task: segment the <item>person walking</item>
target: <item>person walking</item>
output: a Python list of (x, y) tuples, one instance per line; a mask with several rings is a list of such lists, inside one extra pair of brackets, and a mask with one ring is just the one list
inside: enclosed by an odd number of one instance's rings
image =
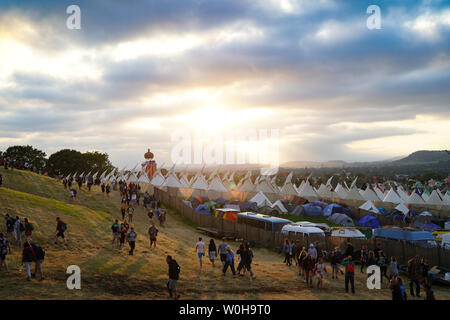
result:
[(16, 235), (17, 245), (21, 248), (23, 244), (22, 243), (22, 233), (25, 229), (23, 224), (19, 217), (20, 216), (16, 216), (14, 227)]
[(319, 257), (314, 267), (313, 273), (317, 279), (317, 287), (318, 289), (322, 289), (323, 287), (323, 281), (324, 273), (328, 273), (326, 268), (325, 263), (323, 263), (322, 257)]
[(389, 274), (390, 279), (391, 279), (399, 275), (398, 264), (395, 257), (393, 256), (391, 256), (391, 259), (389, 267), (390, 275)]
[(346, 272), (345, 273), (345, 292), (348, 293), (349, 289), (348, 287), (350, 282), (351, 287), (351, 291), (353, 295), (355, 293), (354, 280), (354, 265), (351, 254), (344, 259), (345, 260), (341, 263), (345, 268)]
[(253, 272), (251, 268), (251, 264), (253, 259), (253, 252), (249, 247), (247, 243), (244, 243), (242, 247), (243, 248), (239, 248), (240, 252), (241, 259), (237, 268), (237, 272), (239, 276), (244, 276), (244, 274), (241, 274), (241, 270), (249, 272), (253, 280), (257, 278), (256, 277)]
[(285, 239), (284, 245), (283, 248), (283, 252), (285, 256), (283, 263), (285, 263), (288, 267), (290, 262), (289, 263), (290, 257), (290, 244), (288, 239)]
[(309, 250), (308, 248), (308, 253), (310, 254), (312, 258), (314, 263), (317, 261), (318, 253), (317, 254), (317, 249), (315, 248), (313, 243), (311, 243), (310, 246)]
[(419, 255), (417, 255), (413, 258), (411, 258), (408, 262), (408, 266), (407, 271), (409, 279), (409, 283), (410, 291), (411, 296), (414, 296), (414, 284), (416, 288), (415, 292), (417, 297), (420, 297), (420, 282), (419, 282), (422, 275), (421, 268), (420, 259)]
[(174, 259), (169, 255), (166, 257), (166, 261), (168, 265), (168, 269), (169, 279), (167, 283), (167, 286), (169, 294), (169, 298), (173, 298), (172, 297), (176, 300), (177, 300), (181, 297), (180, 296), (178, 292), (178, 287), (177, 283), (179, 279), (179, 276), (181, 269), (176, 260)]
[(311, 254), (308, 253), (306, 257), (304, 258), (302, 263), (302, 267), (305, 273), (305, 281), (308, 287), (309, 286), (311, 288), (313, 287), (312, 276), (314, 275), (312, 274), (314, 267), (314, 260)]
[(198, 260), (199, 258), (200, 269), (201, 271), (202, 265), (202, 259), (205, 254), (205, 246), (204, 242), (203, 242), (201, 237), (199, 237), (195, 247), (195, 251), (197, 252)]
[(360, 254), (361, 267), (360, 272), (363, 273), (364, 273), (363, 267), (367, 265), (368, 256), (368, 252), (367, 245), (363, 245), (361, 249)]
[(303, 267), (303, 261), (308, 254), (304, 247), (302, 247), (300, 252), (298, 256), (298, 262), (299, 272), (299, 276), (305, 277), (305, 273)]
[(128, 230), (127, 229), (124, 224), (125, 223), (121, 223), (119, 230), (118, 229), (119, 235), (120, 251), (123, 251), (124, 249), (124, 245), (126, 238)]
[(226, 262), (227, 251), (228, 245), (225, 241), (226, 241), (226, 238), (224, 237), (218, 247), (218, 251), (220, 256), (220, 259), (222, 263), (222, 267), (224, 267)]
[(43, 281), (44, 277), (42, 269), (42, 265), (44, 260), (45, 254), (45, 252), (41, 246), (35, 244), (31, 244), (31, 247), (34, 252), (36, 257), (35, 264), (35, 268), (34, 273), (31, 273), (31, 277), (34, 279), (39, 271), (40, 277), (39, 281)]
[(342, 275), (344, 273), (340, 270), (338, 265), (340, 261), (337, 250), (336, 248), (335, 250), (333, 250), (330, 261), (331, 262), (332, 272), (332, 279), (338, 279), (338, 274), (340, 271)]
[(134, 209), (132, 205), (130, 205), (127, 210), (128, 212), (128, 219), (131, 224), (133, 221), (133, 217)]
[(155, 249), (156, 247), (156, 243), (157, 239), (158, 229), (156, 228), (154, 223), (152, 222), (151, 226), (150, 226), (148, 231), (150, 240), (150, 249), (152, 248), (152, 244)]
[(129, 255), (133, 255), (134, 253), (135, 247), (135, 243), (137, 236), (136, 232), (134, 231), (134, 227), (131, 227), (129, 232), (127, 234), (127, 238), (130, 248)]
[(58, 217), (56, 219), (57, 222), (56, 229), (55, 244), (58, 244), (58, 238), (61, 237), (64, 241), (65, 244), (67, 244), (67, 241), (65, 237), (64, 233), (67, 229), (67, 225)]
[(31, 281), (31, 266), (32, 262), (37, 260), (37, 257), (33, 249), (28, 241), (24, 242), (24, 247), (22, 253), (22, 266), (24, 263), (26, 267), (27, 277), (27, 281)]
[(10, 245), (8, 240), (5, 236), (4, 233), (0, 233), (0, 270), (4, 267), (7, 273), (8, 271), (7, 258), (6, 258), (8, 253), (11, 254), (11, 250)]
[(29, 222), (28, 218), (25, 218), (24, 221), (25, 222), (24, 225), (25, 231), (26, 241), (31, 242), (32, 240), (31, 236), (34, 229), (34, 226)]
[(215, 266), (215, 260), (217, 256), (217, 251), (216, 246), (214, 240), (215, 239), (210, 239), (210, 242), (208, 248), (208, 252), (209, 258), (212, 264), (213, 269)]
[(382, 283), (383, 275), (388, 281), (390, 280), (388, 276), (387, 275), (387, 263), (385, 255), (383, 251), (381, 250), (380, 249), (377, 264), (380, 268), (381, 277), (380, 279), (380, 283)]
[(119, 236), (119, 232), (118, 232), (120, 227), (118, 219), (116, 219), (112, 225), (111, 229), (113, 234), (112, 244), (114, 248), (114, 244), (118, 243), (117, 244), (118, 246), (119, 242), (118, 240)]
[(234, 278), (236, 275), (236, 273), (234, 265), (234, 254), (231, 248), (231, 247), (228, 246), (226, 251), (227, 251), (226, 255), (226, 259), (225, 264), (222, 271), (223, 276), (225, 276), (227, 270), (229, 266), (231, 270)]

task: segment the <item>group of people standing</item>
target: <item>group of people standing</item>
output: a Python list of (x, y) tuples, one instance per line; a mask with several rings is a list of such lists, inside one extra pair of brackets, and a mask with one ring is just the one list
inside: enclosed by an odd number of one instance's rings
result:
[[(249, 246), (248, 242), (241, 242), (236, 251), (238, 261), (237, 274), (235, 267), (235, 254), (230, 245), (226, 244), (226, 238), (223, 238), (221, 243), (216, 247), (214, 239), (210, 239), (208, 247), (208, 256), (213, 268), (215, 268), (215, 260), (219, 257), (222, 264), (222, 275), (225, 276), (229, 267), (234, 277), (238, 276), (244, 276), (246, 271), (249, 272), (252, 279), (256, 279), (256, 277), (252, 270), (251, 266), (253, 259), (253, 252)], [(202, 260), (206, 253), (205, 244), (200, 236), (195, 246), (195, 251), (196, 251), (200, 266), (200, 271), (202, 268)]]

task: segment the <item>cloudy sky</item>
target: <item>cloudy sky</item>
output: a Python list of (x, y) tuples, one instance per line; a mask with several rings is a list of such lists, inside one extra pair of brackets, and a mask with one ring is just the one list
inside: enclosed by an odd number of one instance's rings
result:
[[(107, 151), (116, 166), (135, 165), (149, 147), (160, 161), (168, 161), (174, 145), (172, 135), (176, 129), (193, 134), (194, 129), (232, 134), (239, 128), (262, 129), (279, 129), (280, 161), (303, 160), (323, 161), (340, 159), (350, 161), (378, 160), (401, 156), (420, 149), (450, 149), (450, 1), (250, 0), (213, 0), (115, 1), (107, 0), (85, 1), (13, 1), (1, 0), (0, 5), (0, 151), (14, 144), (31, 144), (50, 154), (62, 148)], [(71, 30), (66, 27), (66, 8), (73, 3), (81, 8), (81, 30)], [(381, 8), (381, 29), (368, 30), (366, 8), (373, 3)]]

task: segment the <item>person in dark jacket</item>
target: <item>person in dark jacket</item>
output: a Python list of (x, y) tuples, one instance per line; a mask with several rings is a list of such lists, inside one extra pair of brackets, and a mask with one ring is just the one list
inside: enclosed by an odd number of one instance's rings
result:
[(416, 296), (420, 298), (420, 280), (422, 275), (421, 268), (420, 258), (417, 254), (416, 257), (412, 258), (408, 261), (408, 266), (407, 273), (408, 271), (409, 282), (410, 292), (411, 296), (414, 296), (414, 284), (416, 288)]
[(180, 267), (176, 261), (177, 260), (173, 259), (169, 254), (166, 259), (169, 268), (168, 272), (169, 276), (169, 279), (167, 283), (167, 287), (169, 292), (169, 298), (173, 298), (172, 297), (176, 300), (178, 300), (180, 296), (178, 292), (177, 283), (179, 279)]
[(25, 264), (27, 273), (27, 281), (31, 281), (31, 264), (38, 259), (33, 249), (28, 241), (26, 241), (22, 252), (22, 265)]
[(401, 301), (407, 300), (407, 297), (405, 289), (403, 285), (403, 283), (402, 279), (397, 276), (394, 276), (391, 280), (389, 286), (392, 292), (392, 300), (396, 300)]
[(353, 246), (350, 242), (348, 244), (347, 242), (347, 246), (346, 249), (344, 253), (344, 257), (352, 256), (353, 257), (354, 250)]
[(251, 265), (253, 257), (253, 253), (251, 249), (249, 248), (247, 243), (244, 243), (243, 246), (238, 249), (237, 254), (239, 254), (241, 258), (240, 262), (237, 269), (238, 275), (243, 276), (245, 275), (240, 273), (242, 269), (249, 271), (251, 276), (253, 280), (256, 278), (252, 270), (251, 269)]

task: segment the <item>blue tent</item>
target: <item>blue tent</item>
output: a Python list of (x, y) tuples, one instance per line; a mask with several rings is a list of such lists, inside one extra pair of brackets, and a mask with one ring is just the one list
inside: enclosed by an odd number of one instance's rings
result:
[(315, 206), (308, 204), (304, 205), (303, 206), (305, 213), (306, 216), (315, 217), (323, 216), (322, 215), (322, 208), (318, 206)]
[(311, 201), (313, 202), (308, 202), (312, 205), (321, 207), (323, 210), (327, 205), (327, 203), (320, 201)]
[(292, 215), (297, 216), (303, 216), (305, 215), (305, 211), (303, 207), (304, 206), (298, 205), (297, 205), (291, 213)]
[(432, 223), (427, 223), (429, 224), (422, 223), (418, 221), (414, 222), (414, 224), (417, 228), (427, 231), (432, 232), (442, 229), (441, 228), (441, 227), (437, 225)]
[(360, 226), (371, 228), (373, 229), (378, 228), (382, 225), (381, 224), (376, 217), (375, 217), (371, 215), (367, 215), (363, 217), (362, 217), (356, 224)]
[(350, 209), (345, 207), (342, 207), (342, 213), (346, 215), (352, 219), (355, 220), (356, 218), (356, 216), (352, 213)]
[(209, 210), (205, 205), (201, 204), (195, 209), (195, 210), (200, 213), (202, 214), (209, 215), (210, 215), (210, 211)]
[(335, 213), (342, 213), (342, 208), (339, 204), (333, 203), (328, 205), (323, 209), (323, 215), (326, 216), (330, 216)]
[(386, 214), (387, 210), (381, 207), (379, 207), (377, 208), (381, 215), (382, 213), (383, 215)]

